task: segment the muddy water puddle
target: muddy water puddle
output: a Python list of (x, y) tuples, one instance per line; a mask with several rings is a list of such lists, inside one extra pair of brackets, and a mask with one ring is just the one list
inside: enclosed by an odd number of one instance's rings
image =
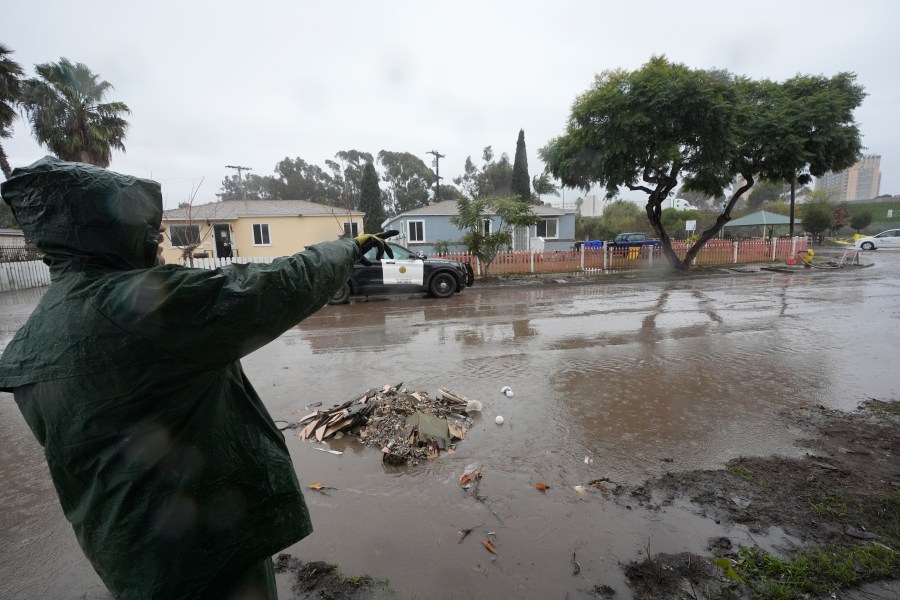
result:
[[(388, 579), (400, 598), (586, 598), (595, 584), (611, 585), (622, 599), (631, 597), (619, 564), (652, 552), (703, 552), (707, 537), (729, 535), (738, 543), (751, 543), (744, 530), (726, 530), (678, 505), (649, 513), (634, 502), (597, 491), (577, 492), (574, 487), (601, 478), (632, 485), (667, 471), (717, 467), (739, 455), (803, 454), (794, 444), (798, 435), (778, 417), (779, 412), (814, 405), (850, 409), (865, 398), (895, 399), (900, 382), (893, 359), (900, 306), (900, 254), (877, 253), (878, 267), (848, 274), (765, 274), (668, 282), (471, 289), (447, 301), (424, 299), (380, 300), (326, 308), (245, 360), (245, 369), (276, 420), (297, 418), (313, 400), (336, 405), (376, 385), (400, 383), (433, 394), (442, 386), (484, 403), (484, 411), (455, 453), (405, 469), (382, 467), (379, 453), (345, 438), (330, 445), (344, 455), (324, 454), (287, 431), (289, 444), (302, 483), (322, 482), (336, 489), (306, 493), (316, 532), (288, 550), (300, 559), (335, 562), (349, 575), (366, 573)], [(3, 540), (3, 581), (17, 573), (40, 573), (45, 582), (20, 581), (10, 598), (80, 597), (82, 588), (102, 598), (95, 575), (87, 571), (80, 575), (48, 557), (78, 565), (78, 550), (60, 515), (51, 486), (40, 485), (32, 498), (24, 489), (44, 476), (32, 456), (38, 446), (9, 433), (21, 420), (3, 418), (2, 444), (22, 444), (28, 457), (3, 452), (4, 499), (20, 503), (20, 515), (51, 515), (33, 526), (37, 537), (51, 535), (59, 543), (37, 554)], [(471, 462), (482, 465), (481, 503), (459, 487), (458, 477)], [(10, 460), (31, 474), (6, 485)], [(493, 557), (479, 543), (490, 534), (499, 554)], [(4, 510), (2, 536), (27, 535), (7, 529), (9, 515)], [(4, 409), (16, 410), (9, 396), (3, 395)], [(475, 528), (460, 544), (458, 530)], [(499, 393), (504, 385), (513, 387), (513, 398)], [(533, 488), (538, 481), (551, 485), (544, 493)], [(582, 569), (573, 575), (572, 553)], [(48, 589), (69, 595), (39, 595)], [(777, 531), (767, 543), (781, 544)]]

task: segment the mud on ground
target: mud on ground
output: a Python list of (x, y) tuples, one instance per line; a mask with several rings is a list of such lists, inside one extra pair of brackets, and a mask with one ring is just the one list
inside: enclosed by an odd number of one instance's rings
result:
[(369, 576), (345, 576), (338, 570), (337, 566), (318, 561), (314, 562), (304, 562), (284, 552), (275, 559), (274, 566), (276, 573), (290, 573), (292, 600), (376, 600), (396, 597), (385, 581), (378, 581)]
[[(654, 555), (626, 566), (626, 574), (637, 599), (659, 600), (681, 598), (829, 598), (836, 590), (856, 587), (868, 581), (900, 578), (900, 404), (868, 401), (855, 414), (817, 408), (784, 417), (811, 435), (800, 444), (809, 450), (802, 459), (745, 457), (731, 461), (724, 470), (671, 473), (631, 490), (623, 491), (651, 510), (671, 503), (677, 498), (689, 499), (703, 514), (719, 522), (744, 524), (752, 532), (761, 533), (776, 525), (801, 542), (796, 548), (787, 548), (777, 558), (758, 549), (736, 548), (728, 538), (708, 540), (709, 555)], [(726, 559), (714, 565), (710, 559)], [(893, 597), (889, 594), (869, 597)]]
[[(832, 594), (841, 589), (856, 588), (871, 581), (888, 580), (892, 587), (885, 594), (864, 592), (859, 597), (893, 599), (900, 587), (900, 534), (900, 404), (869, 401), (853, 414), (820, 408), (784, 415), (789, 424), (810, 434), (800, 443), (809, 450), (803, 459), (746, 457), (730, 461), (725, 469), (671, 473), (635, 488), (618, 487), (614, 492), (619, 500), (630, 504), (636, 499), (645, 510), (655, 510), (686, 498), (706, 516), (719, 522), (744, 524), (751, 532), (762, 533), (776, 525), (801, 543), (775, 557), (758, 548), (737, 548), (729, 538), (708, 539), (708, 554), (655, 554), (624, 567), (636, 600), (772, 598), (846, 598)], [(335, 600), (387, 599), (397, 597), (387, 584), (366, 576), (349, 578), (326, 563), (304, 563), (283, 553), (276, 562), (276, 572), (292, 572), (292, 600), (319, 598)], [(596, 598), (613, 598), (616, 592), (600, 584), (592, 590)]]

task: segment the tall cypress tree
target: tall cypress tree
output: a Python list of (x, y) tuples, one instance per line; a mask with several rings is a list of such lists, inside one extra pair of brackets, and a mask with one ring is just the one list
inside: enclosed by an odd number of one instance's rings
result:
[(517, 141), (515, 157), (512, 174), (512, 193), (524, 202), (531, 202), (531, 197), (530, 178), (528, 173), (527, 156), (524, 137), (524, 130), (520, 130)]
[(386, 214), (384, 206), (382, 202), (378, 176), (372, 163), (368, 162), (364, 168), (360, 186), (359, 210), (364, 211), (365, 215), (363, 219), (365, 233), (377, 233), (381, 231), (381, 224), (386, 218)]

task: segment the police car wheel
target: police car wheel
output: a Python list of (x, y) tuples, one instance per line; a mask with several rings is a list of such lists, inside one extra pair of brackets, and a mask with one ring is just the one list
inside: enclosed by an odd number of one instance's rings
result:
[(350, 292), (350, 288), (349, 283), (345, 283), (329, 300), (328, 304), (333, 305), (343, 304), (349, 302)]
[(471, 287), (474, 283), (474, 270), (469, 262), (464, 263), (466, 274), (466, 283), (465, 281), (466, 286)]
[(457, 287), (457, 283), (454, 277), (448, 273), (437, 273), (432, 279), (429, 286), (429, 290), (432, 295), (439, 298), (447, 298), (451, 296), (455, 293)]
[(875, 248), (874, 244), (871, 242), (864, 242), (861, 246), (862, 249), (867, 250), (874, 250)]

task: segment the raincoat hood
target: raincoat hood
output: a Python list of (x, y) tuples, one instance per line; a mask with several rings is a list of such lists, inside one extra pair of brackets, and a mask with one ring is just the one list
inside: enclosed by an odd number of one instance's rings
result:
[(27, 167), (15, 169), (10, 179), (0, 185), (0, 193), (13, 212), (26, 237), (42, 251), (53, 276), (72, 271), (119, 271), (152, 267), (155, 263), (159, 228), (162, 216), (162, 203), (160, 185), (154, 181), (127, 176), (88, 164), (64, 161), (48, 156)]

